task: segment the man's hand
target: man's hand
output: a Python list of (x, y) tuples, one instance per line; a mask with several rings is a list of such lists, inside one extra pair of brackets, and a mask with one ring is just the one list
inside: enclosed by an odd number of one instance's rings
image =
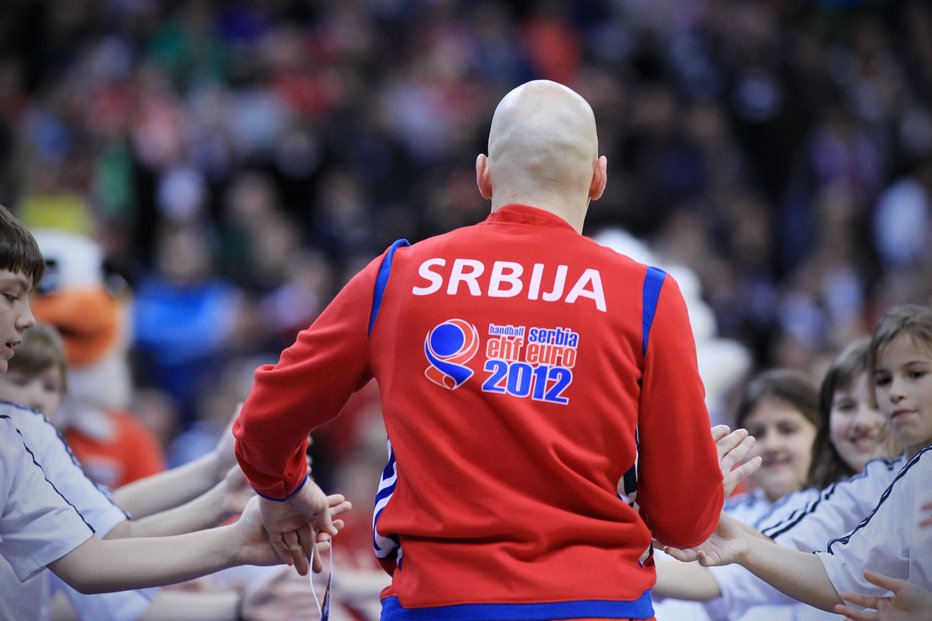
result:
[(335, 515), (348, 510), (351, 506), (342, 495), (327, 496), (312, 480), (308, 479), (302, 488), (286, 501), (282, 502), (260, 498), (259, 507), (262, 522), (268, 535), (269, 541), (281, 561), (296, 568), (300, 575), (308, 575), (308, 559), (313, 559), (312, 566), (313, 571), (319, 573), (323, 568), (317, 548), (318, 539), (322, 544), (337, 533), (331, 515), (331, 511)]
[[(289, 556), (282, 560), (263, 523), (261, 512), (261, 497), (255, 495), (247, 504), (236, 523), (232, 525), (232, 537), (228, 537), (225, 541), (233, 552), (234, 564), (247, 564), (265, 566), (283, 563), (293, 566), (294, 560)], [(328, 514), (332, 518), (349, 510), (352, 505), (340, 495), (332, 495), (324, 498), (329, 507)], [(320, 532), (317, 536), (315, 542), (324, 549), (329, 548), (331, 536), (343, 528), (344, 524), (341, 519), (330, 519), (332, 530), (327, 533)], [(304, 572), (302, 576), (307, 574), (307, 562), (309, 556), (302, 556)], [(305, 525), (310, 532), (311, 526), (305, 522)]]
[(753, 473), (760, 467), (762, 460), (759, 456), (745, 462), (747, 456), (753, 447), (755, 440), (744, 428), (730, 431), (727, 425), (717, 425), (710, 429), (716, 446), (723, 476), (723, 485), (726, 498), (731, 495), (737, 485)]
[(932, 593), (918, 586), (905, 581), (865, 570), (864, 575), (867, 580), (880, 587), (892, 592), (892, 596), (878, 597), (849, 592), (840, 593), (841, 598), (847, 602), (872, 610), (863, 610), (843, 604), (835, 605), (835, 612), (855, 621), (932, 621)]

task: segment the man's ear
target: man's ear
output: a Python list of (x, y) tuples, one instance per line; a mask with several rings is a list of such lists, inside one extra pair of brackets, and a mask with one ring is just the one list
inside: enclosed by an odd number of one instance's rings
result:
[(484, 154), (478, 154), (476, 162), (476, 178), (477, 184), (480, 194), (484, 199), (489, 200), (492, 196), (492, 185), (488, 165), (488, 157)]
[(607, 160), (605, 156), (601, 156), (593, 160), (593, 176), (588, 195), (591, 200), (598, 200), (602, 195), (606, 186), (607, 178)]

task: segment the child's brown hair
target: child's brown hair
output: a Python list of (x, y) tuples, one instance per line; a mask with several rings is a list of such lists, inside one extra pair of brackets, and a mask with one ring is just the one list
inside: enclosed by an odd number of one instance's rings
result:
[(25, 226), (7, 209), (0, 204), (0, 269), (16, 273), (21, 273), (31, 278), (33, 286), (37, 285), (45, 274), (45, 262), (35, 239)]
[(818, 388), (809, 376), (799, 371), (788, 369), (772, 369), (761, 373), (750, 380), (744, 388), (735, 416), (737, 427), (743, 427), (746, 419), (760, 402), (768, 398), (776, 399), (787, 404), (798, 411), (818, 429), (819, 423), (819, 407)]
[[(814, 458), (811, 465), (809, 475), (809, 484), (822, 489), (839, 480), (849, 477), (857, 473), (841, 457), (831, 441), (831, 416), (836, 392), (851, 389), (862, 374), (868, 374), (868, 386), (874, 385), (869, 374), (868, 350), (870, 345), (870, 338), (866, 336), (852, 341), (837, 355), (822, 382), (820, 390), (820, 405), (821, 421), (813, 449)], [(892, 457), (902, 451), (892, 436), (887, 440), (884, 453)], [(872, 389), (870, 403), (874, 402)]]

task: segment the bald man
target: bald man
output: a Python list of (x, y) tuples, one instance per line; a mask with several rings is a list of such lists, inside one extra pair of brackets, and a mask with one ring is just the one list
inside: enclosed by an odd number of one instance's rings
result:
[(382, 619), (652, 619), (650, 589), (655, 581), (650, 539), (682, 547), (702, 542), (716, 526), (723, 500), (722, 477), (709, 427), (686, 308), (677, 284), (668, 276), (603, 247), (580, 235), (589, 203), (601, 196), (606, 182), (606, 159), (599, 156), (595, 118), (587, 102), (566, 86), (534, 80), (506, 94), (493, 115), (487, 155), (479, 155), (476, 164), (478, 191), (491, 202), (491, 214), (484, 222), (416, 243), (397, 242), (352, 279), (312, 326), (303, 331), (275, 365), (261, 366), (236, 426), (237, 456), (251, 483), (262, 496), (263, 521), (280, 555), (304, 569), (313, 538), (295, 527), (312, 519), (317, 530), (330, 531), (323, 492), (308, 477), (303, 454), (309, 431), (336, 416), (351, 393), (374, 377), (378, 382), (388, 441), (388, 459), (377, 493), (373, 521), (374, 551), (393, 580), (382, 594)]

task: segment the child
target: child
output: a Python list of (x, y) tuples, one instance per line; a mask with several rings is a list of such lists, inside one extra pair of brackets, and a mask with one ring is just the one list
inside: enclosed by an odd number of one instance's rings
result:
[[(814, 555), (780, 545), (774, 546), (723, 514), (716, 534), (700, 547), (691, 550), (670, 552), (682, 560), (698, 560), (704, 565), (739, 563), (787, 595), (825, 610), (845, 610), (839, 592), (856, 592), (874, 596), (886, 596), (886, 590), (864, 576), (864, 569), (929, 590), (932, 576), (932, 529), (922, 528), (923, 506), (932, 474), (932, 370), (932, 308), (915, 305), (903, 305), (890, 310), (881, 320), (871, 340), (869, 357), (877, 404), (886, 417), (896, 438), (904, 448), (903, 464), (882, 494), (873, 496), (873, 510), (863, 511), (857, 521), (844, 523), (845, 537), (823, 539), (823, 546), (810, 548), (825, 550)], [(846, 502), (849, 510), (871, 501), (855, 498)], [(842, 517), (846, 513), (835, 506), (834, 514)], [(784, 525), (784, 532), (793, 532), (791, 525)], [(824, 494), (822, 504), (831, 504)]]
[[(47, 566), (70, 585), (87, 592), (136, 588), (182, 581), (238, 564), (274, 565), (279, 561), (260, 524), (256, 501), (251, 501), (240, 520), (232, 525), (166, 538), (143, 538), (103, 541), (94, 537), (90, 527), (42, 470), (42, 465), (24, 442), (9, 413), (17, 406), (0, 402), (0, 552), (22, 581)], [(27, 295), (44, 274), (44, 261), (32, 236), (4, 207), (0, 206), (0, 332), (4, 345), (0, 353), (0, 373), (5, 373), (16, 348), (22, 343), (23, 335), (35, 323)], [(299, 529), (309, 537), (299, 542), (308, 557), (312, 543), (310, 527)], [(330, 527), (320, 538), (326, 538), (336, 531)], [(307, 565), (298, 563), (299, 573), (306, 573)]]
[(45, 263), (35, 241), (30, 234), (4, 207), (0, 206), (0, 291), (2, 295), (0, 302), (0, 310), (3, 320), (0, 324), (0, 336), (4, 345), (0, 353), (0, 373), (6, 373), (9, 360), (13, 357), (15, 348), (21, 344), (23, 333), (36, 322), (30, 308), (28, 296), (34, 286), (44, 275)]
[[(133, 521), (90, 481), (77, 466), (63, 438), (50, 423), (58, 414), (66, 384), (66, 356), (61, 338), (52, 326), (39, 323), (27, 331), (15, 357), (10, 360), (8, 372), (0, 377), (0, 400), (22, 404), (34, 409), (10, 408), (8, 414), (50, 478), (100, 536), (110, 539), (122, 537), (175, 534), (215, 525), (243, 508), (230, 506), (226, 499), (237, 489), (229, 489), (233, 478), (229, 476), (206, 493), (172, 511), (167, 511)], [(281, 612), (288, 603), (271, 595), (281, 579), (239, 592), (181, 593), (174, 591), (157, 591), (154, 595), (133, 591), (93, 595), (81, 594), (52, 578), (51, 591), (63, 591), (73, 609), (84, 619), (142, 619), (167, 617), (182, 619), (207, 615), (219, 619), (235, 619), (238, 599), (245, 610), (256, 611), (262, 607), (275, 607)], [(46, 603), (50, 600), (49, 575), (43, 572), (20, 584), (10, 566), (0, 558), (0, 618), (20, 618), (26, 615), (21, 606), (35, 607), (36, 602)], [(164, 504), (177, 504), (178, 494), (174, 492)], [(314, 606), (308, 591), (302, 607)]]
[[(750, 459), (760, 455), (763, 464), (746, 480), (750, 491), (727, 499), (723, 510), (742, 522), (754, 524), (781, 498), (804, 487), (814, 454), (814, 443), (819, 425), (819, 389), (805, 374), (787, 369), (776, 369), (760, 373), (745, 385), (735, 416), (736, 428), (743, 428), (756, 440), (749, 454)], [(685, 602), (670, 597), (654, 605), (657, 621), (717, 618), (725, 613), (719, 600), (703, 603)], [(676, 595), (670, 591), (680, 579), (671, 573), (680, 570), (676, 562), (655, 551), (659, 579), (654, 593)], [(699, 573), (706, 570), (695, 568)]]
[[(819, 429), (813, 449), (808, 485), (805, 490), (789, 494), (773, 505), (763, 517), (751, 518), (731, 513), (733, 517), (752, 525), (780, 523), (787, 517), (805, 515), (820, 497), (823, 489), (829, 497), (836, 494), (843, 496), (850, 482), (834, 487), (836, 482), (864, 470), (871, 459), (899, 453), (884, 417), (877, 409), (868, 373), (868, 336), (851, 343), (836, 357), (823, 380), (819, 394)], [(668, 596), (705, 601), (713, 618), (763, 619), (774, 616), (773, 606), (755, 606), (768, 600), (758, 587), (767, 586), (737, 565), (704, 569), (693, 564), (671, 567), (668, 560), (658, 573), (659, 592)], [(890, 461), (878, 460), (870, 465), (870, 471), (886, 472)], [(805, 613), (809, 619), (817, 614), (810, 609)], [(864, 479), (886, 479), (875, 475)], [(688, 583), (689, 590), (683, 591), (684, 583)], [(753, 605), (752, 611), (741, 617)]]
[[(776, 369), (762, 373), (748, 383), (736, 413), (736, 427), (746, 429), (756, 440), (750, 456), (762, 456), (762, 466), (748, 478), (748, 487), (754, 490), (743, 496), (734, 497), (727, 504), (736, 511), (743, 506), (741, 521), (754, 522), (770, 505), (790, 493), (804, 488), (813, 455), (813, 448), (819, 424), (818, 388), (806, 375), (792, 370)], [(746, 509), (750, 505), (755, 506), (753, 510)]]
[(66, 381), (67, 373), (62, 339), (54, 328), (46, 324), (36, 323), (24, 335), (15, 357), (9, 361), (6, 373), (0, 375), (0, 399), (23, 405), (43, 414), (50, 423), (54, 424), (66, 392)]
[(821, 420), (814, 447), (814, 457), (809, 474), (809, 486), (822, 489), (861, 472), (869, 461), (877, 457), (894, 456), (902, 452), (892, 433), (884, 415), (878, 410), (868, 366), (868, 352), (870, 338), (865, 336), (857, 339), (844, 348), (835, 359), (823, 379), (820, 391), (820, 404)]

